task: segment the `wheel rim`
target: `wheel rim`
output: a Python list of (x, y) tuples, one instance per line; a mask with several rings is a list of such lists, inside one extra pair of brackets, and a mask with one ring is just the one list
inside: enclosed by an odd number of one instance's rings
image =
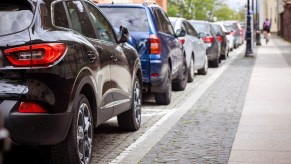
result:
[(207, 73), (208, 67), (208, 57), (206, 55), (205, 59), (206, 58), (205, 60), (204, 69)]
[(133, 102), (134, 100), (134, 105), (135, 119), (137, 124), (140, 125), (141, 121), (141, 92), (140, 85), (138, 81), (135, 82), (134, 91), (134, 97), (132, 98), (134, 98)]
[(189, 70), (190, 70), (190, 75), (193, 80), (194, 74), (194, 62), (193, 58), (191, 58)]
[(92, 139), (93, 135), (92, 133), (93, 129), (92, 124), (92, 119), (91, 114), (89, 110), (90, 110), (86, 103), (82, 103), (79, 107), (78, 116), (78, 122), (77, 137), (78, 151), (80, 160), (82, 164), (88, 164), (90, 160), (92, 148)]
[(172, 85), (171, 73), (170, 69), (168, 72), (168, 80), (167, 84), (168, 88), (168, 97), (170, 101), (171, 99)]
[(187, 64), (185, 60), (184, 59), (183, 70), (183, 76), (184, 74), (183, 79), (184, 84), (185, 83), (187, 79), (186, 76), (187, 78)]

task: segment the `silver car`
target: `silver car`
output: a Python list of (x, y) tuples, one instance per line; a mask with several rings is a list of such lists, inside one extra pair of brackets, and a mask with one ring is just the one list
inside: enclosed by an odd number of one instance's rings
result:
[(208, 59), (206, 53), (206, 48), (203, 41), (192, 25), (185, 19), (183, 18), (170, 17), (170, 20), (174, 28), (176, 34), (183, 45), (184, 49), (184, 55), (186, 59), (188, 70), (188, 82), (192, 82), (194, 79), (194, 75), (196, 70), (197, 70), (199, 74), (206, 75), (208, 70)]

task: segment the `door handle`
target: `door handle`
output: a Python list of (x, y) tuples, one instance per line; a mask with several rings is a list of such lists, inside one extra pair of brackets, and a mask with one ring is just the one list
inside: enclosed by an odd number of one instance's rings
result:
[(89, 52), (87, 53), (89, 61), (94, 62), (96, 58), (95, 54), (91, 51), (87, 51)]

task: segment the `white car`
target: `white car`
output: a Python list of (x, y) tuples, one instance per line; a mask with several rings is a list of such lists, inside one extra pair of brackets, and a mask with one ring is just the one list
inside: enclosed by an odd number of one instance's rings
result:
[(183, 18), (170, 17), (170, 20), (174, 28), (174, 30), (180, 41), (183, 45), (184, 49), (184, 55), (186, 59), (188, 70), (188, 82), (192, 82), (194, 80), (194, 76), (197, 69), (198, 73), (199, 74), (206, 75), (208, 70), (208, 59), (206, 53), (206, 48), (203, 41), (192, 25), (185, 19)]
[(226, 25), (222, 22), (214, 22), (215, 24), (219, 24), (222, 28), (223, 31), (226, 35), (228, 42), (230, 52), (231, 51), (233, 50), (234, 46), (234, 37), (231, 33), (233, 32), (230, 27), (224, 26)]

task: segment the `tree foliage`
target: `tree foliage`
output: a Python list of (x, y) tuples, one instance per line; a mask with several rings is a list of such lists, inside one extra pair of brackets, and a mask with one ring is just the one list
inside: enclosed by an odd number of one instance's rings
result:
[(212, 21), (219, 20), (233, 20), (237, 19), (242, 20), (244, 19), (242, 12), (244, 11), (237, 12), (231, 9), (225, 4), (222, 2), (218, 0), (169, 0), (168, 3), (168, 14), (169, 16), (178, 17), (183, 17), (187, 19), (204, 20)]

